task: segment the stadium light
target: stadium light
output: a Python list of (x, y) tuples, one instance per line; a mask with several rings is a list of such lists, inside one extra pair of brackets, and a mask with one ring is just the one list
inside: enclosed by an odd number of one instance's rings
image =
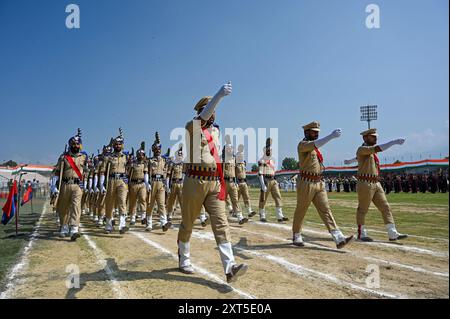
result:
[(365, 105), (367, 106), (361, 106), (360, 109), (361, 116), (360, 114), (361, 121), (365, 121), (368, 122), (368, 127), (370, 130), (370, 122), (374, 120), (377, 120), (377, 105)]

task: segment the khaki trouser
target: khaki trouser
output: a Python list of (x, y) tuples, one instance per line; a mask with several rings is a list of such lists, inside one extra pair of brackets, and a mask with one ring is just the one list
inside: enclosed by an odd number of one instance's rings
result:
[(151, 192), (149, 195), (149, 202), (147, 206), (146, 212), (147, 214), (147, 218), (151, 218), (153, 213), (153, 209), (156, 202), (157, 205), (157, 211), (159, 215), (160, 219), (166, 220), (165, 191), (165, 186), (164, 182), (160, 181), (153, 181), (151, 187)]
[(81, 203), (81, 210), (89, 210), (89, 193), (86, 189), (85, 191), (83, 191)]
[(183, 192), (181, 208), (182, 220), (178, 235), (178, 240), (185, 243), (190, 241), (192, 231), (195, 220), (199, 217), (202, 206), (203, 204), (209, 215), (212, 228), (215, 238), (217, 244), (219, 244), (231, 242), (229, 227), (226, 213), (225, 212), (225, 201), (218, 200), (217, 196), (220, 190), (220, 181), (210, 181), (195, 179), (197, 178), (185, 177), (183, 185)]
[(136, 209), (137, 207), (137, 212), (142, 213), (146, 212), (147, 196), (147, 191), (146, 187), (144, 183), (131, 183), (129, 187), (129, 197), (128, 201), (129, 209), (129, 215), (131, 215), (132, 216), (136, 214)]
[(128, 189), (128, 185), (121, 179), (112, 179), (112, 177), (109, 181), (108, 188), (106, 193), (105, 204), (106, 208), (105, 214), (107, 219), (111, 219), (113, 216), (113, 211), (116, 205), (119, 211), (119, 214), (124, 215), (126, 212), (126, 204)]
[(293, 233), (297, 233), (301, 232), (303, 221), (311, 202), (313, 203), (322, 220), (329, 231), (336, 230), (338, 229), (330, 208), (324, 182), (320, 182), (316, 183), (304, 181), (299, 179), (297, 185), (297, 204), (294, 216), (293, 225)]
[(60, 226), (67, 225), (74, 226), (78, 226), (80, 222), (81, 212), (81, 208), (82, 190), (78, 184), (68, 184), (62, 183), (61, 190), (58, 200), (57, 205), (57, 212), (59, 213), (60, 221)]
[(250, 207), (250, 200), (249, 189), (247, 183), (243, 182), (238, 184), (238, 198), (240, 198), (242, 196), (244, 203), (245, 207)]
[(106, 194), (102, 194), (100, 191), (97, 195), (96, 208), (97, 206), (97, 216), (99, 217), (103, 217), (105, 214), (105, 208), (106, 204), (104, 199), (106, 196)]
[(183, 184), (181, 183), (173, 183), (171, 187), (171, 191), (168, 198), (168, 203), (167, 210), (169, 214), (172, 214), (174, 210), (177, 198), (180, 203), (181, 203), (182, 194)]
[(264, 197), (260, 196), (259, 209), (264, 209), (265, 206), (269, 195), (270, 193), (275, 202), (275, 206), (278, 207), (282, 207), (281, 195), (279, 189), (278, 182), (274, 179), (270, 180), (265, 180), (267, 191), (268, 192), (264, 193)]
[(371, 203), (372, 201), (381, 213), (385, 224), (394, 224), (394, 219), (391, 211), (390, 206), (386, 198), (385, 193), (380, 183), (370, 183), (366, 182), (358, 181), (357, 185), (358, 201), (358, 205), (356, 217), (357, 223), (359, 225), (365, 225), (365, 217), (369, 209)]
[(91, 193), (89, 197), (90, 203), (89, 202), (90, 211), (93, 213), (94, 217), (97, 213), (97, 209), (96, 205), (97, 199), (98, 194), (96, 193)]
[(233, 212), (236, 213), (241, 212), (240, 206), (238, 202), (238, 187), (236, 183), (232, 182), (226, 181), (226, 189), (227, 195), (228, 195), (232, 205)]

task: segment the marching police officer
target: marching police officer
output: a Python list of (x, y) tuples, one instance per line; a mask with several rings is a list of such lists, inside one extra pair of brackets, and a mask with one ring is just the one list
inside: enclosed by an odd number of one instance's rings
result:
[(374, 240), (368, 236), (365, 226), (365, 217), (372, 201), (379, 210), (380, 210), (389, 236), (389, 240), (394, 241), (399, 239), (403, 239), (409, 236), (399, 233), (395, 227), (394, 220), (391, 210), (386, 198), (385, 193), (379, 181), (380, 175), (380, 163), (377, 153), (384, 151), (395, 145), (402, 145), (406, 139), (396, 139), (384, 144), (377, 144), (377, 138), (378, 136), (376, 128), (372, 128), (361, 133), (364, 141), (364, 144), (358, 148), (357, 152), (358, 166), (357, 184), (358, 200), (358, 205), (356, 217), (358, 228), (358, 239), (362, 241), (369, 242)]
[(149, 166), (148, 170), (150, 178), (149, 201), (146, 212), (147, 212), (146, 219), (146, 230), (151, 231), (153, 227), (152, 222), (152, 217), (153, 209), (156, 202), (160, 222), (162, 229), (165, 233), (171, 227), (172, 223), (167, 220), (165, 200), (166, 202), (166, 192), (169, 192), (169, 181), (167, 178), (167, 159), (161, 155), (161, 150), (162, 146), (160, 142), (159, 132), (156, 132), (155, 137), (155, 141), (152, 146), (153, 157), (149, 161)]
[[(60, 218), (60, 237), (70, 236), (73, 242), (80, 237), (79, 230), (79, 226), (81, 214), (81, 201), (83, 193), (82, 187), (83, 183), (83, 173), (87, 159), (87, 154), (81, 151), (82, 146), (81, 131), (79, 128), (77, 134), (68, 140), (69, 150), (59, 157), (54, 176), (52, 180), (52, 193), (58, 193), (57, 211)], [(59, 181), (60, 188), (57, 188), (56, 183)]]
[(204, 205), (210, 216), (212, 229), (214, 234), (228, 283), (233, 282), (239, 276), (244, 274), (247, 270), (248, 266), (244, 264), (237, 265), (234, 258), (231, 242), (229, 226), (225, 209), (226, 186), (223, 175), (221, 160), (218, 151), (218, 143), (219, 129), (214, 125), (215, 115), (215, 109), (221, 99), (227, 95), (231, 94), (231, 84), (229, 83), (220, 88), (214, 97), (203, 97), (194, 107), (198, 116), (186, 124), (187, 135), (186, 133), (188, 156), (186, 162), (188, 166), (183, 184), (182, 209), (182, 220), (178, 235), (179, 269), (185, 273), (194, 273), (190, 260), (190, 239), (194, 222), (200, 214), (201, 208)]
[(126, 222), (126, 204), (128, 189), (128, 178), (126, 174), (127, 155), (123, 153), (124, 141), (122, 129), (120, 127), (119, 134), (113, 141), (113, 152), (107, 156), (105, 158), (100, 169), (100, 182), (101, 192), (105, 194), (106, 192), (105, 203), (105, 214), (106, 218), (105, 233), (111, 233), (113, 229), (112, 221), (114, 208), (115, 208), (116, 203), (119, 211), (119, 233), (124, 234), (128, 229)]
[(264, 156), (259, 160), (258, 164), (259, 168), (258, 172), (258, 176), (261, 188), (259, 203), (259, 213), (261, 222), (267, 222), (266, 215), (265, 207), (269, 194), (271, 194), (274, 201), (275, 201), (277, 220), (280, 222), (288, 221), (288, 218), (284, 217), (282, 210), (282, 205), (281, 194), (279, 189), (279, 185), (275, 177), (275, 165), (274, 160), (272, 156), (272, 151), (271, 147), (272, 139), (268, 138), (266, 141), (266, 146), (264, 149)]
[(332, 213), (329, 204), (322, 173), (324, 168), (323, 161), (323, 157), (319, 149), (321, 147), (332, 140), (341, 136), (341, 129), (337, 129), (327, 136), (319, 139), (320, 123), (316, 121), (303, 126), (305, 138), (299, 142), (298, 147), (299, 164), (300, 168), (297, 189), (297, 202), (292, 229), (293, 231), (293, 244), (297, 246), (305, 246), (301, 234), (302, 224), (308, 208), (312, 202), (324, 223), (334, 240), (338, 249), (342, 248), (352, 240), (353, 236), (347, 237), (339, 230)]

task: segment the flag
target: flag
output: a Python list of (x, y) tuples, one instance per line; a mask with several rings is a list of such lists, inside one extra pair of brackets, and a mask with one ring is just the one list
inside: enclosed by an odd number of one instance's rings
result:
[(13, 185), (11, 188), (6, 202), (2, 209), (3, 213), (1, 222), (4, 226), (5, 225), (14, 217), (17, 209), (16, 205), (18, 198), (17, 199), (18, 196), (17, 181), (14, 181)]
[(21, 206), (22, 206), (32, 199), (33, 194), (31, 185), (31, 183), (28, 187), (27, 191), (24, 194), (22, 199)]

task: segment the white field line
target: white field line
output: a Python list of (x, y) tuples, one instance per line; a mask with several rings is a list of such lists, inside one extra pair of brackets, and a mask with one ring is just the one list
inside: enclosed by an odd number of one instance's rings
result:
[[(221, 279), (216, 275), (203, 268), (193, 264), (192, 265), (195, 271), (222, 285), (228, 286), (232, 291), (240, 295), (241, 297), (249, 299), (255, 299), (258, 298), (241, 290), (235, 288), (230, 285)], [(178, 255), (170, 251), (164, 247), (157, 243), (151, 240), (147, 237), (142, 234), (134, 232), (129, 232), (144, 242), (148, 245), (153, 247), (157, 249), (162, 252), (171, 256), (178, 261)]]
[[(364, 287), (339, 279), (333, 275), (321, 272), (296, 264), (290, 262), (283, 258), (265, 253), (248, 250), (240, 247), (234, 246), (233, 248), (240, 251), (265, 259), (282, 266), (291, 272), (308, 279), (312, 276), (318, 279), (322, 279), (335, 284), (338, 286), (345, 287), (379, 297), (384, 298), (400, 299), (401, 298), (408, 298), (407, 296), (375, 290)], [(214, 235), (210, 232), (198, 232), (194, 231), (192, 234), (195, 238), (210, 240), (214, 240)]]
[[(83, 234), (83, 238), (85, 239), (92, 250), (94, 254), (97, 259), (97, 264), (100, 265), (107, 275), (109, 281), (112, 287), (112, 290), (116, 299), (126, 299), (127, 297), (121, 288), (119, 283), (115, 275), (113, 270), (107, 265), (106, 255), (95, 243), (88, 234)], [(82, 230), (82, 226), (80, 222), (80, 230)]]
[[(426, 240), (435, 241), (449, 242), (449, 239), (437, 237), (430, 237), (415, 235), (408, 235), (409, 237), (414, 238), (422, 239)], [(369, 232), (384, 234), (386, 235), (388, 233), (385, 231), (378, 230), (371, 228), (366, 230)], [(314, 222), (310, 222), (308, 221), (304, 223), (321, 226), (325, 227), (324, 224)], [(340, 226), (340, 228), (345, 229), (350, 229), (354, 231), (356, 231), (356, 228), (354, 227), (344, 226)]]
[[(423, 273), (436, 276), (448, 278), (450, 273), (447, 273), (432, 271), (416, 266), (409, 265), (400, 263), (395, 261), (390, 261), (378, 258), (365, 256), (364, 255), (347, 250), (340, 250), (311, 243), (305, 243), (305, 247), (315, 247), (335, 252), (344, 252), (352, 256), (372, 262), (394, 266), (401, 268), (407, 269), (412, 271), (417, 272)], [(263, 234), (255, 232), (240, 228), (236, 228), (237, 230), (259, 236), (263, 236), (277, 241), (291, 242), (283, 238), (267, 234)]]
[(36, 225), (28, 243), (23, 250), (21, 254), (20, 260), (12, 269), (7, 276), (7, 283), (4, 291), (0, 295), (0, 299), (6, 299), (11, 298), (13, 294), (15, 289), (19, 284), (23, 284), (24, 280), (20, 280), (17, 276), (25, 271), (28, 266), (28, 256), (37, 238), (41, 223), (46, 212), (47, 208), (47, 203), (44, 203), (42, 210), (41, 215)]
[[(450, 253), (446, 252), (437, 251), (411, 246), (391, 244), (380, 242), (374, 242), (367, 242), (363, 244), (366, 244), (376, 246), (389, 248), (395, 250), (399, 250), (421, 254), (430, 255), (435, 257), (448, 258)], [(257, 221), (251, 223), (253, 223), (264, 226), (269, 227), (292, 231), (291, 227), (286, 225), (270, 223), (264, 223)], [(329, 236), (329, 233), (326, 232), (303, 228), (303, 233), (307, 233), (324, 236)]]

